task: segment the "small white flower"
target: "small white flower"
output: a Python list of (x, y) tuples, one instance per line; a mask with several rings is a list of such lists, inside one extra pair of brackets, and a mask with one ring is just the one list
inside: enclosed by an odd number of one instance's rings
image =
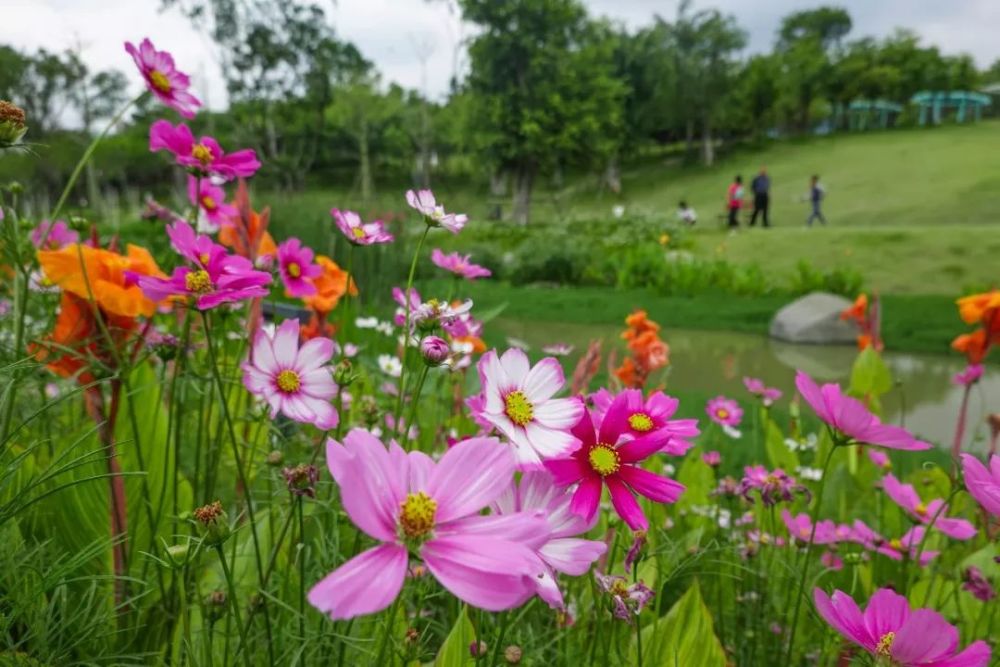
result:
[(379, 320), (375, 317), (360, 317), (355, 320), (355, 324), (357, 328), (362, 329), (375, 329), (379, 324)]
[(625, 211), (625, 207), (619, 204), (612, 207), (612, 214), (616, 219), (620, 219), (624, 215)]
[(386, 321), (382, 322), (381, 321), (376, 324), (375, 329), (380, 333), (387, 336), (392, 336), (394, 332), (394, 327), (390, 322)]
[(676, 468), (671, 464), (668, 463), (663, 465), (663, 473), (668, 476), (672, 476), (676, 473)]
[(811, 481), (819, 481), (822, 477), (822, 470), (818, 468), (814, 468), (803, 466), (801, 466), (796, 469), (797, 474), (803, 479)]
[(514, 337), (507, 337), (506, 341), (509, 347), (520, 349), (524, 351), (530, 351), (530, 345), (525, 341), (521, 339)]
[(743, 436), (740, 430), (727, 424), (723, 424), (722, 429), (728, 437), (735, 439), (739, 439)]
[(402, 365), (399, 359), (393, 355), (385, 354), (378, 355), (377, 362), (380, 370), (391, 377), (400, 377), (402, 370)]

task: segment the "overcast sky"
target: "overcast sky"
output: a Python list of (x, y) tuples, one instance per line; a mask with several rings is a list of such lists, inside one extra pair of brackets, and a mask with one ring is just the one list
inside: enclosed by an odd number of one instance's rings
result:
[[(196, 93), (214, 109), (225, 106), (225, 93), (211, 42), (175, 10), (159, 13), (160, 0), (0, 0), (0, 42), (31, 50), (43, 45), (53, 51), (80, 45), (84, 60), (95, 69), (115, 67), (128, 71), (130, 65), (121, 43), (149, 36), (157, 46), (173, 52), (180, 68), (194, 76)], [(355, 44), (382, 72), (384, 79), (440, 97), (446, 92), (451, 76), (465, 65), (462, 43), (472, 31), (461, 22), (454, 0), (325, 0), (324, 4), (339, 35)], [(884, 36), (900, 25), (917, 31), (927, 43), (938, 45), (945, 53), (969, 52), (982, 68), (1000, 57), (1000, 0), (829, 0), (849, 9), (854, 21), (853, 38), (863, 35)], [(735, 16), (750, 35), (749, 52), (765, 51), (771, 47), (780, 18), (790, 12), (824, 4), (802, 0), (696, 0), (696, 7), (716, 7)], [(593, 15), (605, 15), (634, 28), (648, 23), (655, 13), (670, 19), (676, 12), (677, 0), (583, 0)]]

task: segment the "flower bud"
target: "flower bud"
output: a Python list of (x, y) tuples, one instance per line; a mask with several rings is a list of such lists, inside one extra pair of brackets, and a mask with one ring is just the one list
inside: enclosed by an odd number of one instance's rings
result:
[(167, 560), (173, 567), (178, 568), (184, 567), (186, 565), (188, 558), (190, 549), (188, 544), (179, 544), (168, 546), (166, 549)]
[(476, 658), (484, 657), (487, 655), (488, 649), (487, 643), (481, 640), (477, 642), (476, 641), (470, 642), (469, 651), (471, 657)]
[(427, 365), (433, 367), (439, 366), (447, 360), (450, 353), (450, 347), (445, 340), (437, 336), (430, 335), (424, 337), (420, 343), (420, 350), (422, 358)]
[(228, 522), (228, 518), (219, 500), (194, 510), (194, 518), (198, 522), (203, 541), (208, 546), (219, 546), (230, 536), (230, 528)]
[(334, 381), (341, 387), (347, 387), (357, 378), (353, 371), (353, 365), (349, 359), (343, 358), (334, 366)]
[(523, 654), (522, 649), (516, 645), (510, 645), (504, 649), (504, 659), (509, 664), (520, 664)]
[(276, 467), (282, 465), (283, 461), (283, 453), (279, 450), (273, 450), (267, 455), (266, 460), (267, 465)]
[(25, 133), (27, 129), (25, 112), (20, 108), (10, 102), (4, 100), (0, 100), (0, 147), (5, 147), (12, 146), (18, 143)]
[(225, 615), (227, 603), (227, 598), (226, 593), (222, 590), (214, 590), (206, 596), (205, 601), (206, 610), (209, 622), (212, 623), (219, 620)]
[(359, 401), (359, 407), (364, 423), (370, 428), (374, 426), (379, 420), (380, 415), (377, 403), (374, 397), (370, 395), (363, 395)]
[(290, 492), (295, 495), (315, 498), (315, 484), (318, 479), (318, 470), (314, 465), (304, 464), (300, 464), (293, 467), (285, 467), (282, 471)]

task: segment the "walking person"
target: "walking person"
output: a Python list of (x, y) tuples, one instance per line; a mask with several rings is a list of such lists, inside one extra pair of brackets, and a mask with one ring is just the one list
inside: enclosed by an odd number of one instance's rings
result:
[(727, 194), (728, 224), (729, 228), (735, 228), (739, 227), (738, 215), (739, 211), (743, 204), (744, 191), (742, 177), (738, 174), (728, 189)]
[(751, 189), (754, 196), (754, 206), (749, 226), (755, 226), (758, 214), (762, 214), (762, 223), (763, 227), (769, 227), (769, 198), (770, 180), (765, 167), (762, 166), (759, 173), (753, 180), (751, 184)]
[(814, 219), (818, 219), (821, 224), (825, 225), (826, 221), (821, 210), (821, 203), (825, 195), (825, 191), (822, 185), (819, 184), (819, 175), (813, 175), (810, 180), (810, 191), (809, 195), (812, 207), (812, 211), (807, 220), (807, 226), (812, 226)]

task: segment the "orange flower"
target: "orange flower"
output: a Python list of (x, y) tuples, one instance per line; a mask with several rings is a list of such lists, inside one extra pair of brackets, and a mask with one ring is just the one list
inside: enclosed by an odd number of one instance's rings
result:
[(236, 195), (233, 202), (238, 210), (239, 217), (230, 218), (232, 224), (223, 226), (219, 231), (218, 240), (224, 245), (231, 248), (238, 254), (255, 262), (260, 258), (276, 254), (277, 246), (268, 231), (270, 208), (266, 207), (259, 213), (255, 212), (251, 206), (245, 181), (240, 179)]
[(840, 318), (844, 320), (855, 320), (859, 325), (864, 326), (866, 319), (868, 307), (868, 297), (866, 293), (861, 293), (850, 307), (841, 312)]
[(966, 355), (969, 364), (980, 364), (985, 357), (990, 345), (990, 341), (984, 329), (980, 328), (971, 333), (960, 335), (954, 339), (951, 345), (953, 349)]
[(47, 279), (65, 291), (83, 299), (93, 299), (102, 310), (110, 315), (131, 318), (139, 315), (150, 316), (155, 312), (156, 304), (145, 296), (140, 288), (127, 276), (126, 272), (149, 276), (165, 277), (146, 248), (132, 245), (127, 245), (127, 255), (122, 255), (108, 250), (77, 244), (71, 244), (57, 250), (38, 250), (39, 262)]
[(641, 382), (639, 382), (637, 370), (636, 366), (631, 357), (626, 357), (621, 366), (614, 371), (615, 376), (627, 387), (631, 388), (641, 386)]
[(628, 387), (643, 387), (650, 373), (669, 364), (669, 347), (660, 337), (658, 333), (660, 327), (656, 322), (649, 320), (646, 312), (638, 309), (626, 318), (627, 329), (622, 333), (622, 338), (628, 341), (628, 347), (632, 354), (614, 373)]
[(487, 350), (485, 342), (479, 337), (469, 335), (471, 336), (456, 337), (454, 341), (461, 344), (468, 344), (472, 346), (472, 352), (475, 354), (482, 354)]
[(622, 338), (626, 340), (630, 340), (646, 332), (657, 332), (661, 329), (657, 323), (648, 319), (647, 314), (645, 310), (637, 310), (625, 318), (625, 322), (628, 328), (622, 334)]
[(316, 311), (312, 311), (311, 317), (305, 326), (301, 327), (300, 336), (304, 341), (319, 337), (333, 338), (336, 333), (336, 327), (327, 321), (324, 313), (322, 317)]
[(355, 296), (359, 293), (353, 280), (348, 281), (348, 274), (331, 259), (323, 255), (316, 255), (316, 262), (323, 268), (323, 273), (312, 281), (318, 291), (314, 295), (303, 298), (305, 305), (312, 310), (322, 313), (328, 313), (335, 309), (340, 299), (348, 291), (348, 282), (350, 282), (350, 296)]
[(960, 317), (968, 324), (976, 324), (984, 321), (988, 318), (992, 320), (997, 319), (996, 314), (1000, 309), (1000, 290), (991, 290), (993, 291), (967, 296), (957, 300)]

